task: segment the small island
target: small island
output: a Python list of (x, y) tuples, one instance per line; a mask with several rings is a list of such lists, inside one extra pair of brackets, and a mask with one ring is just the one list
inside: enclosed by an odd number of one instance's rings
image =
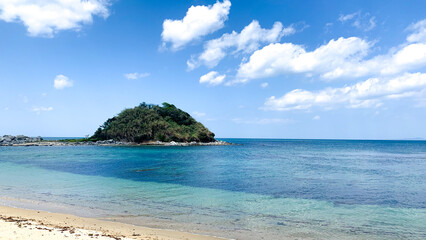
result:
[(208, 129), (201, 123), (197, 121), (189, 114), (173, 105), (174, 104), (164, 103), (160, 106), (143, 102), (138, 106), (124, 110), (117, 115), (105, 121), (95, 132), (91, 137), (79, 139), (68, 139), (53, 141), (45, 141), (41, 137), (33, 138), (21, 135), (17, 136), (6, 135), (0, 138), (0, 146), (47, 146), (80, 145), (153, 145), (176, 146), (211, 145), (229, 145), (230, 143), (219, 141), (214, 138), (215, 134)]
[(95, 133), (91, 138), (97, 140), (106, 140), (111, 139), (129, 142), (141, 143), (145, 142), (154, 141), (171, 142), (169, 141), (182, 142), (215, 142), (214, 138), (215, 134), (208, 130), (204, 125), (197, 121), (187, 113), (168, 103), (164, 103), (160, 106), (151, 104), (141, 103), (139, 106), (129, 109), (124, 110), (116, 116), (107, 120)]

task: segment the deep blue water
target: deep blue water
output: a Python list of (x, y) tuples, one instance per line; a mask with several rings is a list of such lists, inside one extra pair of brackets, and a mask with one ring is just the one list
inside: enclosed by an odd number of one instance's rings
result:
[[(133, 216), (144, 205), (161, 209), (172, 207), (178, 209), (169, 213), (154, 211), (147, 214), (151, 221), (159, 215), (170, 220), (170, 228), (176, 227), (171, 221), (184, 221), (189, 225), (199, 222), (201, 232), (220, 234), (214, 231), (206, 231), (213, 222), (222, 222), (227, 231), (233, 228), (227, 225), (235, 215), (239, 217), (232, 223), (242, 234), (237, 235), (225, 232), (225, 236), (244, 238), (247, 230), (271, 233), (270, 237), (279, 239), (284, 227), (286, 232), (306, 231), (320, 238), (332, 229), (339, 238), (351, 236), (398, 238), (405, 237), (422, 239), (426, 234), (426, 141), (372, 141), (350, 140), (286, 140), (264, 139), (225, 139), (240, 145), (228, 146), (159, 147), (100, 147), (96, 146), (66, 147), (0, 147), (0, 192), (2, 196), (47, 201), (54, 199), (59, 203), (95, 208), (100, 205), (106, 215), (120, 215), (131, 212)], [(225, 211), (222, 215), (199, 213), (201, 203), (213, 201), (208, 211)], [(127, 202), (119, 212), (117, 206), (111, 207), (116, 202)], [(21, 176), (20, 180), (15, 179), (18, 172), (28, 172), (28, 176)], [(122, 192), (123, 186), (132, 186), (133, 192)], [(402, 228), (393, 233), (390, 227), (396, 224)], [(192, 212), (183, 220), (175, 215), (185, 214)], [(111, 201), (95, 202), (102, 198), (108, 199), (110, 193)], [(106, 182), (117, 187), (107, 190)], [(145, 192), (143, 196), (136, 194), (135, 189)], [(250, 223), (240, 223), (244, 218), (251, 219)], [(161, 197), (150, 199), (156, 194)], [(71, 194), (64, 194), (64, 188)], [(414, 212), (416, 216), (406, 217)], [(333, 226), (335, 220), (341, 222)], [(47, 181), (50, 187), (43, 186)], [(191, 196), (195, 199), (188, 199), (184, 197)]]

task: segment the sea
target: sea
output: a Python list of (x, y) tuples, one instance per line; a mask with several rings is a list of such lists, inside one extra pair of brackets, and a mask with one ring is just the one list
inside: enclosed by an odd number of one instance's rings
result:
[(220, 139), (237, 144), (228, 146), (192, 146), (182, 147), (160, 146), (82, 146), (20, 147), (0, 147), (0, 204), (10, 206), (71, 214), (164, 229), (170, 229), (236, 239), (426, 239), (426, 141), (341, 140), (233, 139)]

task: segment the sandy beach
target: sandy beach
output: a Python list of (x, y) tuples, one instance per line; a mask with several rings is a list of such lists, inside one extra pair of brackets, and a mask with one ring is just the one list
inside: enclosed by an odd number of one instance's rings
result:
[(107, 240), (111, 239), (118, 240), (134, 239), (171, 240), (211, 240), (224, 239), (215, 237), (199, 235), (171, 230), (155, 229), (137, 226), (122, 223), (103, 221), (98, 219), (77, 217), (72, 215), (47, 212), (0, 206), (0, 240), (36, 239), (45, 240), (78, 239), (82, 240), (91, 239), (96, 239)]

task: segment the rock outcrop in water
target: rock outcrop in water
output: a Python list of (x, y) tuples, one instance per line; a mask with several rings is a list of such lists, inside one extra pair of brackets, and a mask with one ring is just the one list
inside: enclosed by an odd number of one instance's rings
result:
[(0, 137), (0, 146), (9, 146), (19, 144), (35, 143), (40, 142), (43, 140), (41, 137), (30, 137), (22, 135), (13, 136), (11, 135), (5, 135), (2, 137)]
[(118, 141), (137, 143), (152, 142), (160, 141), (161, 142), (176, 142), (185, 143), (196, 142), (207, 143), (216, 141), (214, 138), (215, 134), (208, 130), (204, 125), (197, 121), (187, 113), (171, 104), (163, 103), (162, 106), (143, 103), (134, 108), (124, 110), (116, 116), (107, 120), (95, 133), (90, 139), (97, 140), (107, 140), (111, 139)]
[(0, 146), (22, 146), (26, 147), (33, 146), (212, 146), (235, 145), (224, 141), (206, 142), (178, 142), (170, 141), (172, 142), (152, 141), (140, 143), (117, 141), (112, 139), (95, 141), (88, 139), (75, 139), (53, 140), (48, 141), (44, 140), (40, 137), (29, 137), (21, 135), (15, 136), (10, 135), (6, 135), (0, 138)]

